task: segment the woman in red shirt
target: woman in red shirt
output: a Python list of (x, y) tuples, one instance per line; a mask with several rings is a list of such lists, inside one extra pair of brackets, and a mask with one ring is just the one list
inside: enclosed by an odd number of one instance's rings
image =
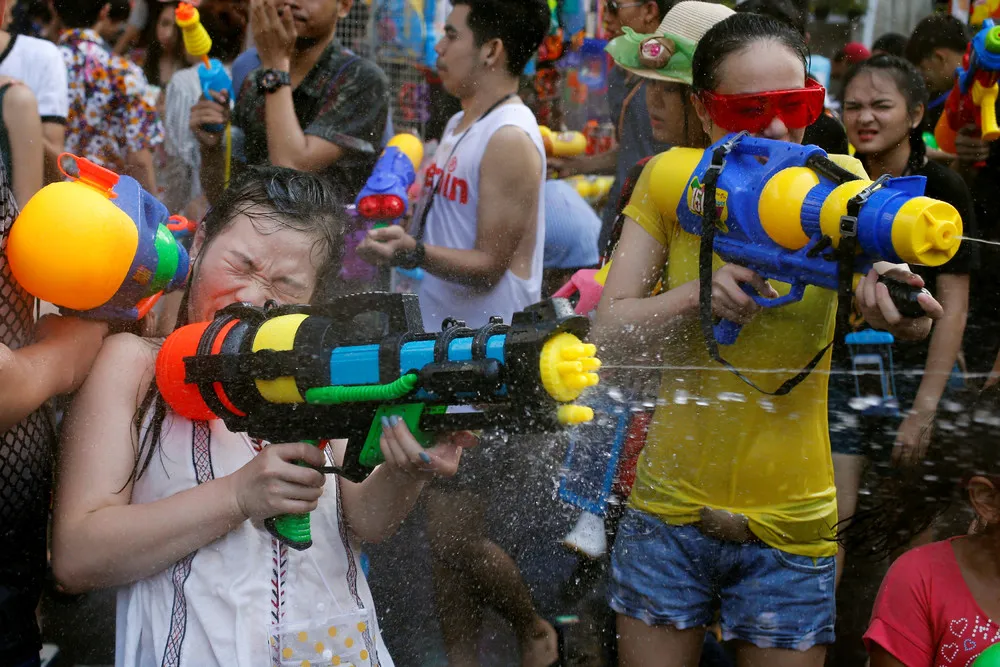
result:
[[(935, 476), (926, 476), (927, 470), (920, 471), (921, 488), (907, 493), (911, 500), (918, 496), (927, 508), (933, 509), (929, 517), (941, 514), (948, 505), (947, 499), (930, 487), (954, 489), (954, 477), (941, 470), (951, 459), (965, 468), (963, 485), (976, 516), (970, 534), (916, 548), (904, 554), (892, 565), (883, 582), (873, 612), (870, 626), (864, 638), (871, 657), (870, 667), (968, 667), (987, 648), (1000, 642), (1000, 512), (1000, 446), (997, 442), (995, 428), (980, 418), (951, 433), (942, 434), (931, 447), (949, 453), (949, 457), (937, 457)], [(921, 511), (900, 511), (900, 517), (917, 528), (928, 523), (920, 520)], [(1000, 395), (998, 389), (990, 389), (991, 394)], [(962, 425), (964, 418), (954, 421)]]

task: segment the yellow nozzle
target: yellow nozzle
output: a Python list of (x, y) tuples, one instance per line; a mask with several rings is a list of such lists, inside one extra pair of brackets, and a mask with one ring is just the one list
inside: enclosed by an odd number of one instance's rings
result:
[(563, 405), (558, 407), (557, 417), (561, 425), (575, 425), (592, 421), (594, 416), (592, 408), (583, 406), (573, 405)]
[(540, 356), (539, 369), (543, 387), (552, 398), (560, 402), (568, 402), (576, 399), (585, 388), (596, 385), (600, 379), (594, 371), (600, 368), (600, 362), (596, 357), (596, 345), (582, 343), (575, 335), (561, 332), (545, 343)]
[(193, 56), (202, 58), (207, 56), (210, 52), (212, 47), (212, 40), (201, 23), (198, 9), (190, 4), (181, 1), (175, 12), (175, 22), (181, 30), (186, 51)]
[(781, 170), (770, 179), (762, 190), (758, 205), (759, 219), (763, 228), (770, 238), (782, 247), (796, 251), (808, 244), (809, 239), (802, 227), (802, 204), (808, 194), (819, 182), (819, 178), (814, 171), (806, 167), (792, 167)]
[[(255, 336), (252, 347), (253, 352), (264, 350), (289, 351), (293, 349), (297, 330), (308, 317), (304, 314), (290, 314), (269, 319), (262, 324)], [(258, 393), (269, 403), (288, 404), (305, 403), (293, 375), (269, 380), (254, 379)]]
[(423, 143), (419, 138), (412, 134), (406, 133), (396, 134), (388, 143), (387, 147), (392, 146), (398, 149), (409, 158), (415, 170), (419, 169), (423, 159), (424, 148)]
[(902, 206), (894, 218), (892, 228), (892, 244), (898, 255), (906, 262), (920, 265), (939, 266), (951, 259), (957, 253), (963, 232), (962, 220), (957, 210), (950, 204), (923, 196), (913, 199)]

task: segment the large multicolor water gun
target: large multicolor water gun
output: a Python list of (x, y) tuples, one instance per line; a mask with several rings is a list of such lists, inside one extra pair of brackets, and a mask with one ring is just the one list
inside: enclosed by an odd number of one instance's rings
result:
[[(230, 100), (234, 99), (233, 81), (219, 60), (208, 57), (212, 47), (212, 40), (201, 22), (198, 9), (190, 4), (181, 1), (175, 11), (175, 20), (182, 33), (183, 40), (187, 53), (194, 57), (200, 58), (202, 62), (198, 67), (198, 73), (203, 95), (206, 99), (213, 100), (212, 92), (227, 92)], [(223, 132), (225, 125), (206, 124), (203, 129), (209, 132)]]
[[(751, 268), (763, 277), (789, 284), (790, 292), (775, 299), (767, 299), (746, 286), (749, 295), (762, 307), (776, 307), (801, 300), (808, 285), (837, 290), (844, 280), (867, 272), (876, 261), (938, 266), (955, 256), (962, 237), (962, 221), (956, 209), (948, 203), (923, 196), (926, 178), (918, 176), (873, 181), (861, 179), (831, 161), (821, 148), (731, 134), (705, 150), (675, 148), (661, 155), (653, 168), (651, 195), (659, 210), (676, 216), (683, 230), (704, 237), (709, 232), (714, 252), (724, 261)], [(890, 294), (905, 315), (921, 316), (916, 290), (889, 282)], [(713, 329), (718, 343), (733, 344), (739, 335), (740, 326), (724, 320)], [(856, 253), (847, 252), (846, 271), (842, 268), (844, 253), (837, 250), (843, 244), (856, 247)], [(707, 198), (714, 206), (704, 206)]]
[(386, 221), (399, 219), (406, 213), (408, 202), (408, 191), (415, 181), (416, 173), (423, 159), (423, 142), (413, 134), (403, 133), (395, 136), (390, 140), (371, 174), (357, 197), (355, 202), (357, 213), (365, 219)]
[(958, 69), (955, 84), (945, 103), (945, 108), (935, 128), (935, 138), (940, 149), (950, 153), (956, 153), (955, 140), (958, 132), (966, 126), (974, 125), (980, 129), (981, 138), (985, 141), (994, 141), (1000, 137), (1000, 128), (997, 124), (996, 111), (1000, 74), (1000, 27), (994, 25), (994, 20), (988, 19), (983, 22), (982, 27), (970, 43), (964, 56), (962, 67)]
[[(348, 439), (343, 465), (330, 470), (359, 483), (383, 460), (379, 444), (382, 417), (400, 416), (421, 444), (429, 444), (433, 434), (490, 427), (513, 432), (545, 432), (592, 419), (592, 409), (571, 404), (585, 388), (598, 384), (596, 348), (581, 341), (590, 327), (587, 318), (575, 315), (569, 303), (561, 299), (546, 301), (514, 314), (510, 325), (495, 317), (484, 327), (472, 330), (459, 321), (446, 321), (443, 332), (424, 333), (416, 295), (366, 293), (339, 298), (329, 305), (258, 308), (238, 303), (219, 312), (213, 321), (189, 325), (174, 332), (163, 344), (156, 363), (156, 381), (163, 398), (179, 414), (193, 420), (223, 419), (228, 429), (272, 442), (307, 441), (319, 444), (332, 439)], [(300, 515), (275, 521), (272, 530), (296, 549), (309, 546), (308, 517)], [(387, 334), (375, 338), (361, 334), (351, 322), (358, 316), (375, 313), (384, 318)], [(447, 411), (456, 406), (470, 406), (469, 411)]]
[(63, 153), (59, 160), (73, 158), (79, 174), (70, 181), (50, 184), (39, 191), (29, 200), (11, 228), (7, 248), (7, 260), (17, 281), (34, 296), (84, 317), (111, 320), (135, 320), (144, 316), (162, 293), (183, 288), (189, 272), (189, 254), (168, 228), (172, 222), (165, 206), (142, 188), (136, 180), (122, 176), (82, 158)]

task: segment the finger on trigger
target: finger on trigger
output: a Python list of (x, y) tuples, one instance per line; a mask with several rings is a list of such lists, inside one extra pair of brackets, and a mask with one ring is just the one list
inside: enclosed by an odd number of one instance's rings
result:
[(886, 322), (890, 324), (895, 324), (901, 320), (902, 316), (897, 308), (890, 295), (887, 287), (883, 284), (876, 284), (875, 291), (876, 302), (881, 313)]

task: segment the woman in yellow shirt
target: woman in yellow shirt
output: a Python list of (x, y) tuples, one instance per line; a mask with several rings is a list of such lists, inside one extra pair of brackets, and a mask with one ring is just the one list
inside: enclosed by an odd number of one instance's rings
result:
[[(621, 523), (613, 555), (610, 603), (618, 614), (619, 655), (622, 667), (697, 665), (705, 629), (719, 611), (723, 638), (738, 641), (741, 665), (820, 666), (834, 635), (834, 593), (836, 504), (826, 416), (828, 357), (793, 391), (779, 398), (751, 392), (738, 378), (708, 357), (699, 328), (698, 237), (682, 230), (673, 211), (660, 211), (651, 192), (662, 185), (658, 156), (647, 165), (624, 212), (626, 220), (598, 311), (596, 335), (634, 358), (638, 348), (656, 348), (664, 367), (660, 399), (639, 465), (630, 508)], [(806, 114), (801, 108), (806, 78), (806, 46), (797, 31), (757, 14), (736, 14), (713, 26), (698, 43), (692, 59), (692, 102), (707, 135), (714, 142), (733, 132), (748, 130), (764, 138), (800, 143), (805, 129), (822, 111), (822, 87)], [(836, 293), (811, 287), (799, 303), (762, 311), (740, 287), (745, 283), (771, 299), (788, 286), (769, 283), (749, 269), (717, 260), (711, 284), (713, 315), (745, 325), (737, 343), (726, 350), (728, 359), (760, 385), (776, 386), (774, 370), (804, 367), (831, 339), (836, 311)], [(904, 338), (923, 338), (942, 309), (928, 294), (919, 298), (929, 317), (904, 319), (872, 272), (857, 287), (857, 301), (868, 322)], [(653, 297), (651, 291), (662, 278), (665, 291)], [(909, 275), (910, 284), (923, 285), (917, 276)], [(753, 96), (768, 92), (768, 104)], [(605, 357), (622, 353), (606, 348)]]

